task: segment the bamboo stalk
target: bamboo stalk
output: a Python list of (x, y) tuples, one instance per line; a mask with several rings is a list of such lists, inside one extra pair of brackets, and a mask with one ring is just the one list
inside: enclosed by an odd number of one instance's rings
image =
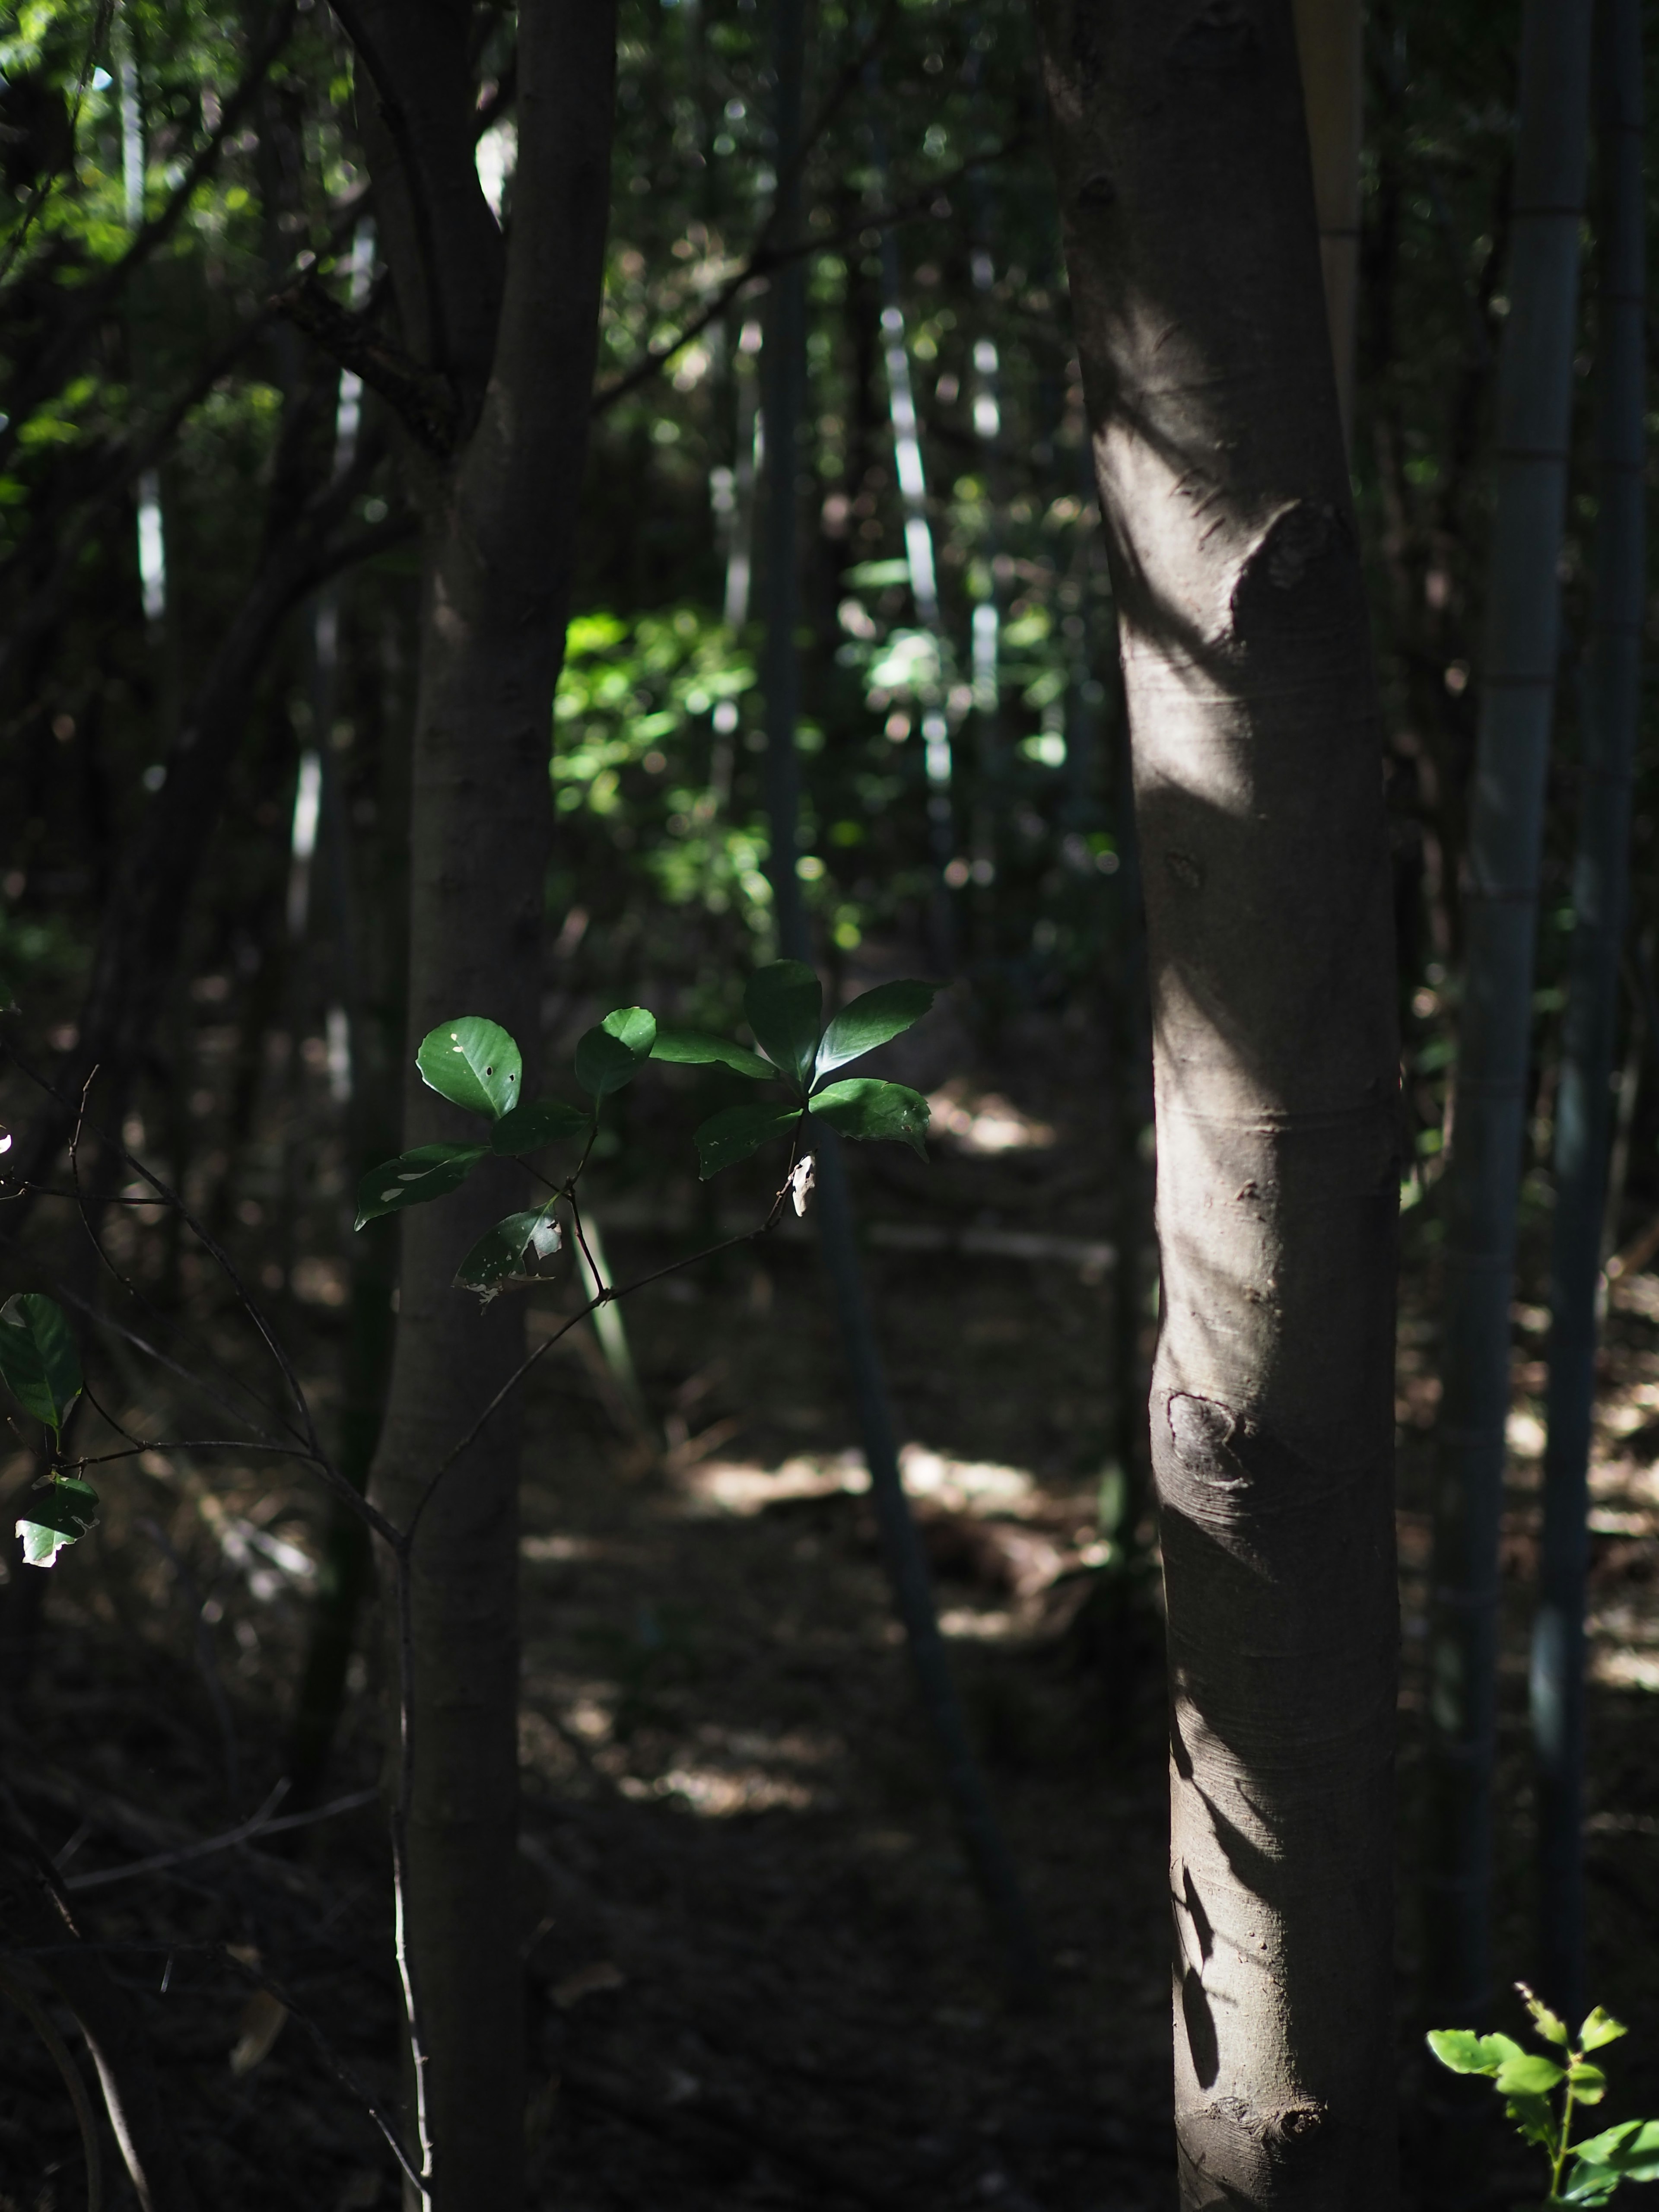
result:
[(1495, 506), (1492, 530), (1483, 683), (1468, 859), (1466, 983), (1459, 1051), (1454, 1146), (1445, 1179), (1447, 1236), (1442, 1403), (1437, 1446), (1428, 1737), (1430, 1810), (1425, 1890), (1425, 1994), (1437, 2023), (1479, 2021), (1491, 2006), (1492, 1789), (1496, 1737), (1498, 1553), (1510, 1379), (1510, 1319), (1528, 1080), (1546, 767), (1554, 703), (1559, 623), (1559, 557), (1565, 504), (1587, 132), (1590, 0), (1526, 0), (1508, 314), (1499, 361)]
[(1573, 2020), (1583, 2012), (1584, 1599), (1588, 1552), (1588, 1485), (1620, 951), (1628, 902), (1631, 800), (1640, 707), (1642, 626), (1645, 596), (1644, 435), (1644, 236), (1641, 18), (1638, 0), (1601, 0), (1596, 12), (1596, 123), (1601, 178), (1596, 563), (1568, 988), (1555, 1132), (1550, 1358), (1540, 1586), (1531, 1650), (1531, 1719), (1539, 1778), (1539, 1979), (1547, 1999)]

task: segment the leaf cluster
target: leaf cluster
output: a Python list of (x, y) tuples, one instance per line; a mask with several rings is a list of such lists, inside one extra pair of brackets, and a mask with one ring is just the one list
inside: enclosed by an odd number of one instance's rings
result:
[(57, 1463), (65, 1424), (83, 1386), (80, 1359), (65, 1315), (54, 1300), (39, 1292), (12, 1296), (0, 1310), (0, 1377), (27, 1413), (51, 1432), (52, 1464), (33, 1491), (28, 1511), (16, 1520), (15, 1532), (23, 1543), (25, 1564), (50, 1568), (61, 1551), (95, 1526), (99, 1498), (93, 1486), (64, 1474)]
[(783, 1095), (729, 1107), (705, 1121), (695, 1133), (702, 1178), (706, 1180), (786, 1135), (792, 1139), (792, 1171), (811, 1116), (851, 1139), (903, 1140), (925, 1158), (929, 1111), (927, 1098), (904, 1085), (865, 1077), (828, 1079), (909, 1028), (932, 1006), (933, 986), (908, 980), (880, 986), (856, 999), (825, 1025), (821, 985), (812, 970), (799, 962), (777, 961), (758, 970), (747, 984), (744, 1006), (757, 1048), (709, 1031), (661, 1024), (642, 1006), (617, 1008), (579, 1039), (574, 1058), (574, 1079), (589, 1102), (582, 1108), (559, 1097), (522, 1098), (523, 1059), (515, 1040), (497, 1024), (473, 1015), (441, 1024), (423, 1037), (416, 1059), (427, 1087), (487, 1124), (480, 1141), (430, 1143), (373, 1170), (360, 1186), (356, 1226), (450, 1194), (488, 1157), (525, 1157), (562, 1141), (581, 1145), (579, 1164), (540, 1208), (508, 1215), (475, 1244), (462, 1261), (454, 1282), (485, 1297), (538, 1279), (538, 1267), (560, 1249), (563, 1232), (552, 1211), (561, 1198), (570, 1200), (597, 1133), (603, 1101), (624, 1088), (650, 1059), (680, 1066), (719, 1066), (749, 1079), (775, 1085)]
[(1522, 1984), (1518, 1985), (1538, 2036), (1548, 2049), (1531, 2052), (1507, 2035), (1462, 2030), (1432, 2030), (1426, 2041), (1439, 2063), (1455, 2073), (1487, 2078), (1505, 2101), (1506, 2114), (1526, 2141), (1541, 2148), (1550, 2164), (1550, 2191), (1543, 2202), (1547, 2212), (1559, 2207), (1595, 2207), (1606, 2204), (1621, 2182), (1659, 2180), (1659, 2120), (1621, 2122), (1575, 2144), (1571, 2138), (1574, 2107), (1601, 2103), (1607, 2087), (1605, 2071), (1587, 2055), (1621, 2038), (1628, 2031), (1598, 2006), (1586, 2017), (1575, 2039), (1563, 2021)]

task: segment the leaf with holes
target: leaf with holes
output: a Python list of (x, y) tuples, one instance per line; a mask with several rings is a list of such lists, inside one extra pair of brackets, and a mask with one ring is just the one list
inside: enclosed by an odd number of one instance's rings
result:
[(693, 1030), (659, 1027), (650, 1056), (664, 1062), (683, 1065), (720, 1065), (738, 1073), (757, 1079), (775, 1079), (779, 1071), (772, 1063), (734, 1041)]
[(25, 1564), (50, 1569), (60, 1551), (85, 1534), (96, 1522), (99, 1494), (88, 1484), (70, 1478), (55, 1478), (42, 1490), (31, 1494), (28, 1511), (16, 1521), (15, 1531), (22, 1542)]
[(0, 1310), (0, 1377), (28, 1413), (61, 1438), (63, 1425), (82, 1387), (82, 1370), (75, 1342), (64, 1313), (53, 1299), (38, 1292), (12, 1296)]
[(361, 1231), (368, 1222), (396, 1211), (448, 1194), (463, 1184), (478, 1161), (487, 1156), (488, 1146), (438, 1143), (417, 1148), (372, 1171), (360, 1184), (355, 1227)]
[(744, 993), (744, 1012), (759, 1045), (775, 1066), (804, 1088), (811, 1074), (822, 1028), (822, 990), (815, 973), (803, 963), (785, 959), (762, 968), (750, 978)]
[(548, 1206), (516, 1213), (501, 1220), (477, 1242), (463, 1260), (453, 1279), (455, 1287), (480, 1292), (486, 1303), (510, 1284), (536, 1280), (536, 1263), (552, 1257), (559, 1249), (563, 1237), (560, 1224), (551, 1217), (551, 1202)]
[(650, 1056), (656, 1033), (655, 1018), (642, 1007), (616, 1009), (578, 1042), (575, 1055), (575, 1075), (580, 1086), (598, 1099), (611, 1094), (625, 1086)]
[(901, 981), (878, 987), (853, 1001), (832, 1019), (817, 1048), (814, 1070), (818, 1079), (903, 1033), (928, 1011), (936, 994), (935, 987), (921, 981)]
[(517, 1043), (503, 1028), (482, 1018), (467, 1017), (442, 1024), (423, 1037), (416, 1056), (417, 1067), (425, 1083), (440, 1095), (467, 1110), (499, 1120), (519, 1103), (522, 1077), (522, 1060)]
[(700, 1164), (700, 1179), (706, 1180), (753, 1154), (763, 1144), (787, 1133), (799, 1119), (799, 1105), (789, 1102), (742, 1103), (720, 1112), (701, 1125), (695, 1133)]
[(490, 1133), (489, 1150), (499, 1156), (520, 1157), (560, 1140), (585, 1139), (592, 1127), (591, 1115), (561, 1100), (526, 1101), (505, 1115)]
[(855, 1139), (897, 1139), (909, 1144), (925, 1160), (929, 1106), (924, 1096), (903, 1085), (866, 1078), (844, 1079), (812, 1095), (809, 1109), (843, 1135)]

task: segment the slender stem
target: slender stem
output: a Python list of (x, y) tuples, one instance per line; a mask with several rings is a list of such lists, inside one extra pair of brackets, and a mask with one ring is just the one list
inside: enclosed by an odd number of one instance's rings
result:
[(64, 2080), (80, 2130), (86, 2160), (88, 2212), (102, 2212), (103, 2197), (100, 2148), (96, 2123), (83, 2082), (72, 2057), (48, 2014), (23, 1984), (0, 1966), (0, 1986), (27, 2018), (46, 2046)]
[(1565, 2087), (1558, 2147), (1553, 2166), (1551, 2195), (1553, 2198), (1559, 2197), (1565, 2165), (1569, 2153), (1571, 2128), (1574, 2101), (1574, 2090), (1570, 2074)]
[(409, 1932), (409, 1868), (408, 1834), (413, 1797), (415, 1739), (411, 1531), (394, 1546), (393, 1562), (398, 1632), (399, 1753), (398, 1789), (389, 1825), (393, 1863), (394, 1948), (403, 1998), (412, 2074), (421, 2171), (409, 2176), (419, 2192), (422, 2212), (427, 2212), (434, 2164), (428, 2105), (428, 2053), (426, 2047)]

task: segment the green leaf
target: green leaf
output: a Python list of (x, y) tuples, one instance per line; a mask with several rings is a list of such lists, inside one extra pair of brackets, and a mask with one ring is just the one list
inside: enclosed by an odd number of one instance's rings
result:
[(768, 1060), (735, 1042), (694, 1030), (659, 1027), (652, 1048), (652, 1058), (668, 1063), (684, 1065), (720, 1065), (750, 1078), (775, 1079), (779, 1071)]
[(1569, 2031), (1565, 2022), (1536, 1996), (1524, 1983), (1516, 1985), (1522, 1995), (1538, 2033), (1550, 2042), (1564, 2048), (1570, 2043)]
[(1620, 2178), (1641, 2182), (1659, 2181), (1659, 2120), (1631, 2120), (1616, 2125), (1572, 2147), (1579, 2162)]
[(519, 1103), (523, 1061), (513, 1036), (497, 1024), (476, 1016), (444, 1024), (425, 1036), (416, 1057), (419, 1072), (429, 1088), (467, 1110), (498, 1120)]
[(1508, 2057), (1522, 2056), (1520, 2046), (1501, 2034), (1482, 2037), (1469, 2030), (1441, 2030), (1430, 2032), (1426, 2039), (1431, 2051), (1442, 2064), (1456, 2074), (1494, 2076)]
[(925, 1159), (929, 1109), (926, 1097), (907, 1086), (866, 1078), (844, 1079), (812, 1095), (809, 1109), (847, 1137), (860, 1139), (894, 1139), (908, 1143)]
[(62, 1310), (52, 1298), (38, 1292), (13, 1295), (0, 1310), (0, 1376), (28, 1413), (51, 1429), (55, 1437), (61, 1439), (63, 1425), (82, 1387), (82, 1370), (74, 1340)]
[(1623, 2177), (1603, 2167), (1592, 2164), (1575, 2166), (1561, 2197), (1545, 2199), (1546, 2212), (1553, 2212), (1553, 2208), (1569, 2206), (1598, 2207), (1608, 2203)]
[(750, 980), (744, 993), (744, 1011), (758, 1043), (775, 1066), (804, 1087), (812, 1071), (822, 1023), (822, 990), (815, 973), (803, 963), (785, 959), (760, 969)]
[(934, 986), (915, 981), (902, 981), (879, 986), (853, 1001), (830, 1022), (816, 1054), (815, 1071), (819, 1078), (904, 1032), (928, 1011), (937, 993)]
[(577, 1044), (574, 1066), (578, 1083), (594, 1097), (602, 1097), (622, 1089), (650, 1056), (656, 1033), (655, 1018), (645, 1008), (631, 1007), (612, 1011), (598, 1027), (586, 1032)]
[(361, 1231), (368, 1222), (396, 1211), (446, 1195), (464, 1182), (477, 1162), (487, 1155), (487, 1146), (440, 1143), (417, 1148), (372, 1171), (360, 1184), (355, 1227)]
[(536, 1151), (550, 1143), (563, 1139), (586, 1137), (592, 1127), (592, 1115), (561, 1100), (526, 1101), (506, 1114), (490, 1132), (489, 1150), (497, 1155), (516, 1157)]
[(1607, 2078), (1601, 2068), (1580, 2059), (1570, 2064), (1567, 2072), (1576, 2101), (1587, 2106), (1601, 2101), (1607, 2089)]
[(512, 1214), (497, 1224), (473, 1245), (462, 1261), (453, 1279), (454, 1286), (482, 1293), (486, 1303), (512, 1282), (535, 1280), (535, 1262), (550, 1258), (560, 1249), (562, 1235), (559, 1223), (552, 1218), (552, 1200), (544, 1206)]
[(99, 1497), (90, 1485), (70, 1478), (56, 1478), (42, 1491), (33, 1492), (28, 1512), (15, 1522), (15, 1533), (22, 1541), (25, 1564), (50, 1569), (60, 1551), (85, 1534), (95, 1523)]
[(1523, 2094), (1509, 2098), (1505, 2107), (1507, 2116), (1515, 2124), (1526, 2140), (1547, 2149), (1553, 2156), (1558, 2138), (1558, 2131), (1553, 2108), (1547, 2097), (1534, 2094)]
[(712, 1116), (696, 1131), (701, 1179), (705, 1180), (754, 1153), (763, 1144), (788, 1133), (799, 1119), (800, 1107), (791, 1102), (766, 1102), (736, 1105)]
[(1598, 2004), (1585, 2020), (1580, 2030), (1578, 2039), (1579, 2045), (1585, 2052), (1601, 2047), (1625, 2036), (1628, 2032), (1625, 2026), (1607, 2014)]
[(1510, 2096), (1544, 2096), (1558, 2087), (1564, 2079), (1564, 2069), (1540, 2054), (1521, 2051), (1504, 2061), (1498, 2071), (1495, 2085), (1499, 2093)]

